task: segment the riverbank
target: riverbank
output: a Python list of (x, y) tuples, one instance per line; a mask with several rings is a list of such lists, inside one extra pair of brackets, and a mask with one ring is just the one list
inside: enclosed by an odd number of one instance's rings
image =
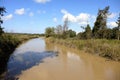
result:
[(100, 39), (96, 39), (82, 40), (67, 39), (60, 39), (54, 38), (50, 37), (52, 38), (46, 38), (46, 41), (52, 43), (63, 45), (67, 47), (73, 48), (77, 48), (77, 49), (85, 51), (85, 52), (101, 56), (111, 60), (118, 61), (120, 61), (120, 51), (119, 53), (120, 47), (120, 41), (118, 40), (112, 40)]
[(0, 37), (0, 74), (2, 74), (6, 69), (7, 63), (9, 59), (10, 56), (17, 46), (23, 42), (36, 37), (35, 35), (21, 34), (12, 34), (8, 33), (10, 34), (6, 33), (8, 34), (2, 34)]

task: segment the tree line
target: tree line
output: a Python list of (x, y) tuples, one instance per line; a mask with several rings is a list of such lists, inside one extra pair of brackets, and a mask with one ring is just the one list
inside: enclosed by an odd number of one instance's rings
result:
[(5, 12), (6, 14), (5, 7), (0, 7), (0, 36), (4, 33), (3, 28), (1, 25), (3, 24), (3, 22), (2, 18), (4, 15)]
[(67, 38), (71, 38), (84, 39), (92, 39), (90, 38), (99, 39), (116, 39), (120, 40), (120, 13), (119, 16), (116, 22), (117, 24), (117, 26), (113, 28), (112, 29), (107, 27), (107, 19), (109, 14), (110, 16), (109, 9), (110, 7), (108, 6), (103, 9), (99, 10), (98, 9), (98, 13), (97, 15), (96, 20), (92, 29), (91, 28), (89, 24), (86, 25), (88, 26), (82, 27), (85, 31), (83, 32), (79, 32), (77, 35), (76, 32), (71, 29), (68, 29), (69, 23), (69, 22), (68, 18), (66, 18), (63, 25), (59, 25), (55, 27), (47, 27), (45, 30), (45, 35), (46, 37), (50, 37), (52, 36), (58, 38), (63, 38), (63, 39)]

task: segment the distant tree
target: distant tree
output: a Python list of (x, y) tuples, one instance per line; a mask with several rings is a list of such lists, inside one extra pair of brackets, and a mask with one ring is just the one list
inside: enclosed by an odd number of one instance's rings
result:
[(113, 39), (113, 33), (112, 29), (109, 28), (105, 30), (106, 33), (105, 38), (108, 39)]
[(85, 39), (85, 32), (79, 32), (76, 36), (77, 39)]
[(116, 27), (115, 26), (112, 30), (111, 40), (112, 39), (117, 39), (118, 35), (117, 37), (118, 28)]
[(86, 39), (90, 39), (92, 35), (92, 31), (89, 24), (87, 24), (87, 27), (85, 29), (84, 36)]
[(64, 22), (63, 26), (63, 30), (62, 37), (64, 39), (68, 38), (68, 26), (69, 20), (68, 22), (68, 17), (67, 17)]
[[(109, 15), (109, 11), (107, 10), (109, 10), (109, 6), (105, 7), (103, 10), (99, 10), (98, 12), (98, 15), (94, 24), (94, 26), (92, 32), (94, 37), (97, 38), (105, 38), (105, 32), (106, 34), (105, 30), (107, 29), (107, 24), (106, 26), (107, 20), (107, 16)], [(101, 32), (102, 32), (102, 33), (101, 34)]]
[(56, 26), (56, 29), (55, 30), (56, 34), (62, 34), (63, 32), (63, 27), (60, 25)]
[(2, 23), (3, 25), (2, 15), (3, 17), (5, 12), (6, 12), (4, 7), (0, 7), (0, 36), (3, 32), (4, 33), (3, 29), (1, 25)]
[(48, 37), (54, 36), (55, 32), (53, 31), (55, 31), (54, 27), (50, 28), (52, 27), (47, 27), (45, 31), (45, 36)]
[(119, 15), (118, 19), (116, 23), (118, 24), (117, 29), (117, 39), (120, 40), (120, 12)]
[(60, 38), (62, 38), (63, 30), (63, 26), (62, 25), (58, 25), (57, 27), (56, 25), (55, 32), (55, 37)]
[(67, 31), (68, 30), (68, 26), (69, 20), (68, 22), (68, 17), (67, 17), (64, 22), (63, 28), (63, 32)]
[(70, 30), (67, 31), (68, 37), (72, 38), (76, 36), (76, 32), (70, 29)]

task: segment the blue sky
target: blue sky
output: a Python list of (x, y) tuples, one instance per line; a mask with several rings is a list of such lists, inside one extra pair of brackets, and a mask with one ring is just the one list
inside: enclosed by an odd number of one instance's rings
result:
[(70, 23), (69, 24), (69, 29), (72, 29), (76, 31), (77, 33), (82, 31), (84, 30), (79, 27), (81, 26), (86, 26), (87, 23), (89, 23), (91, 27), (92, 28), (98, 12), (98, 9), (102, 9), (109, 5), (110, 7), (109, 12), (112, 14), (108, 16), (108, 24), (107, 22), (108, 27), (112, 28), (116, 26), (115, 20), (116, 21), (120, 12), (120, 0), (0, 0), (0, 5), (6, 7), (7, 12), (3, 18), (4, 20), (4, 24), (2, 25), (5, 29), (4, 30), (8, 32), (28, 33), (44, 33), (45, 28), (48, 27), (54, 27), (60, 24), (63, 25), (64, 20), (67, 16)]

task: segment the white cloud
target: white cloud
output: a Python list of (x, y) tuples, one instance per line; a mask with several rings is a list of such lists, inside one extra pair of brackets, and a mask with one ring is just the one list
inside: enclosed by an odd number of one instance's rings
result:
[(72, 22), (76, 22), (76, 20), (75, 16), (71, 15), (73, 14), (68, 13), (66, 14), (64, 14), (63, 18), (63, 22), (67, 17), (68, 19), (68, 21)]
[(65, 14), (69, 13), (64, 9), (63, 10), (62, 8), (61, 13)]
[(31, 12), (29, 14), (30, 17), (34, 16), (34, 14), (35, 13)]
[(15, 14), (21, 15), (25, 14), (25, 9), (23, 8), (19, 9), (17, 9), (15, 10)]
[(44, 4), (51, 1), (52, 0), (34, 0), (35, 2)]
[(108, 21), (107, 26), (111, 28), (116, 27), (118, 26), (116, 22), (109, 22)]
[(80, 13), (77, 17), (76, 15), (76, 19), (79, 24), (86, 25), (88, 22), (90, 18), (90, 14), (84, 13)]
[(86, 25), (90, 20), (94, 21), (92, 20), (95, 19), (95, 16), (85, 13), (80, 13), (79, 15), (75, 16), (70, 13), (64, 9), (63, 10), (62, 8), (61, 13), (65, 14), (63, 16), (63, 22), (67, 17), (68, 19), (68, 21), (73, 22), (75, 22), (81, 25)]
[(115, 18), (117, 14), (115, 13), (110, 13), (112, 14), (108, 15), (108, 18)]
[(6, 20), (4, 21), (9, 20), (13, 18), (13, 15), (11, 14), (8, 15), (3, 17), (3, 20)]
[(57, 22), (57, 18), (53, 18), (53, 21), (56, 22)]
[(72, 22), (76, 22), (76, 20), (75, 16), (74, 16), (66, 11), (65, 9), (62, 9), (61, 12), (62, 13), (64, 14), (63, 18), (63, 22), (67, 17), (68, 19), (68, 21)]

